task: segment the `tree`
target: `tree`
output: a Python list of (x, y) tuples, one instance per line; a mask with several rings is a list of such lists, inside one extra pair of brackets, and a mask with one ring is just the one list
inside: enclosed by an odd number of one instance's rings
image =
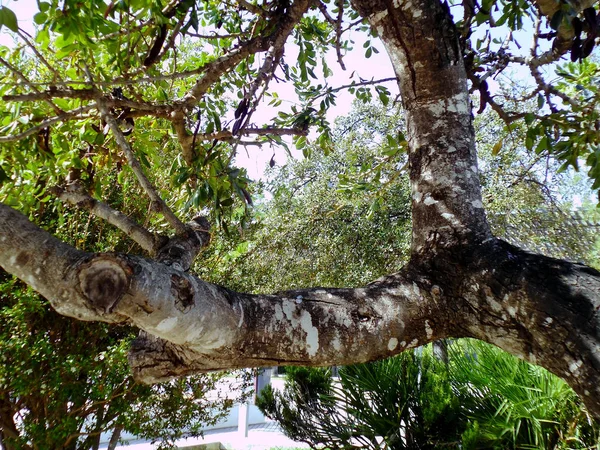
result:
[[(583, 265), (529, 253), (492, 236), (483, 208), (474, 137), (470, 90), (479, 92), (481, 112), (489, 105), (509, 126), (519, 119), (528, 125), (525, 148), (550, 154), (575, 167), (584, 156), (597, 189), (600, 165), (596, 153), (597, 88), (593, 83), (596, 65), (588, 60), (597, 36), (597, 16), (593, 0), (555, 0), (462, 2), (463, 20), (453, 18), (461, 9), (438, 0), (397, 1), (369, 0), (338, 1), (334, 5), (306, 0), (263, 2), (171, 2), (166, 5), (142, 1), (85, 4), (67, 0), (64, 4), (41, 2), (36, 21), (42, 27), (33, 41), (21, 32), (26, 51), (6, 52), (0, 61), (4, 68), (3, 101), (4, 142), (2, 176), (10, 176), (28, 197), (10, 194), (11, 204), (27, 203), (33, 213), (53, 183), (71, 181), (69, 185), (53, 189), (58, 198), (85, 208), (123, 230), (148, 254), (85, 253), (55, 238), (6, 204), (0, 206), (0, 264), (46, 297), (59, 312), (79, 319), (131, 324), (143, 330), (132, 346), (129, 359), (136, 378), (149, 382), (215, 369), (283, 364), (314, 365), (347, 364), (384, 358), (440, 338), (469, 336), (487, 341), (561, 376), (572, 386), (595, 416), (600, 417), (599, 348), (600, 272)], [(334, 100), (335, 89), (312, 81), (320, 54), (333, 47), (342, 65), (347, 27), (367, 25), (385, 46), (395, 69), (405, 116), (412, 204), (412, 238), (409, 262), (399, 271), (360, 288), (310, 288), (269, 295), (247, 295), (205, 282), (187, 270), (208, 240), (206, 222), (199, 219), (183, 222), (178, 214), (189, 191), (189, 207), (213, 206), (218, 221), (226, 226), (228, 212), (251, 201), (246, 177), (229, 165), (238, 145), (249, 144), (248, 135), (264, 142), (279, 142), (284, 134), (293, 134), (299, 148), (307, 142), (307, 130), (314, 125), (325, 149), (330, 132), (323, 113)], [(143, 226), (101, 200), (103, 178), (109, 166), (125, 180), (137, 180), (149, 203), (149, 222)], [(490, 92), (489, 83), (499, 72), (516, 63), (530, 71), (533, 81), (528, 97), (538, 99), (539, 111), (513, 114)], [(251, 123), (254, 110), (273, 77), (293, 82), (304, 102), (265, 128)], [(528, 56), (513, 50), (514, 35), (499, 43), (492, 35), (502, 25), (517, 31), (531, 18), (534, 41)], [(567, 55), (577, 62), (560, 68), (561, 83), (548, 82), (542, 69)], [(149, 174), (155, 161), (172, 163), (172, 180)], [(294, 38), (299, 52), (293, 63), (284, 56), (284, 45)], [(15, 16), (3, 6), (2, 24), (18, 33)], [(351, 87), (363, 96), (370, 81), (359, 80)], [(180, 58), (179, 38), (184, 34), (196, 39), (180, 44), (188, 58)], [(332, 70), (323, 58), (320, 68), (326, 77)], [(232, 111), (231, 121), (223, 126), (225, 111)], [(163, 237), (166, 223), (176, 234)], [(380, 98), (388, 99), (385, 89), (377, 89)], [(367, 56), (375, 52), (367, 42)], [(541, 50), (550, 39), (552, 48)]]

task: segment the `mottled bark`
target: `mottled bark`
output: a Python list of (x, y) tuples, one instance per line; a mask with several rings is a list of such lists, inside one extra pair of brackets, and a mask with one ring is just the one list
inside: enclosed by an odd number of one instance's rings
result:
[(491, 236), (482, 205), (466, 76), (456, 32), (447, 7), (437, 0), (353, 0), (354, 7), (374, 26), (385, 44), (399, 80), (408, 131), (413, 223), (412, 259), (402, 271), (358, 289), (333, 289), (317, 288), (270, 295), (246, 295), (201, 280), (185, 271), (202, 244), (198, 242), (198, 230), (177, 236), (173, 249), (160, 253), (156, 261), (132, 255), (85, 254), (57, 240), (8, 207), (0, 204), (0, 266), (21, 278), (49, 299), (58, 312), (81, 319), (131, 323), (144, 331), (131, 350), (130, 361), (136, 377), (148, 382), (202, 371), (283, 364), (338, 365), (382, 358), (441, 338), (471, 336), (490, 342), (562, 376), (583, 398), (592, 413), (600, 418), (600, 334), (598, 312), (600, 305), (600, 273), (584, 266), (527, 253)]

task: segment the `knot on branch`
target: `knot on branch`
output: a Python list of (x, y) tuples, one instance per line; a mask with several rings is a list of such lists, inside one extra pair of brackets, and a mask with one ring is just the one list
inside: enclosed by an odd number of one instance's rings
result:
[(207, 218), (202, 216), (196, 216), (192, 221), (185, 223), (186, 230), (183, 234), (174, 236), (160, 249), (157, 255), (157, 259), (161, 262), (183, 271), (188, 271), (197, 255), (210, 243), (210, 224)]
[(186, 224), (191, 231), (192, 231), (199, 242), (199, 245), (203, 248), (207, 246), (210, 242), (211, 237), (210, 233), (211, 225), (208, 219), (204, 216), (199, 215), (194, 217), (191, 221)]
[(182, 312), (188, 312), (194, 304), (194, 288), (190, 282), (186, 277), (175, 274), (171, 274), (171, 293), (175, 299), (175, 307)]
[(94, 309), (105, 314), (112, 312), (123, 296), (128, 291), (131, 276), (133, 272), (130, 266), (118, 257), (114, 255), (105, 254), (94, 257), (91, 261), (81, 265), (78, 276), (79, 280), (79, 286), (83, 295), (89, 302)]

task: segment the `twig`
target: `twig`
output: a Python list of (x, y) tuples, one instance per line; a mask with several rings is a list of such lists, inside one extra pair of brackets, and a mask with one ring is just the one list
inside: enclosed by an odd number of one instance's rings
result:
[(251, 54), (257, 53), (261, 51), (267, 51), (272, 54), (281, 49), (296, 24), (308, 9), (311, 3), (309, 0), (296, 0), (291, 5), (283, 17), (274, 17), (267, 26), (274, 27), (275, 31), (272, 35), (264, 37), (260, 36), (252, 38), (242, 46), (208, 64), (204, 74), (183, 98), (183, 99), (176, 103), (183, 108), (188, 108), (197, 104), (211, 86), (225, 73), (232, 69), (246, 57)]
[(392, 81), (397, 81), (397, 77), (391, 77), (387, 78), (375, 80), (371, 80), (358, 82), (353, 82), (350, 84), (340, 86), (336, 88), (329, 88), (324, 92), (312, 98), (313, 101), (331, 93), (339, 92), (339, 91), (360, 86), (365, 86), (379, 84)]
[(32, 44), (28, 38), (28, 34), (20, 29), (18, 29), (17, 33), (21, 38), (34, 53), (37, 58), (53, 73), (57, 80), (61, 80), (62, 78), (58, 71), (53, 67), (49, 63), (41, 53), (37, 50), (36, 46)]
[(238, 0), (238, 3), (241, 7), (254, 14), (264, 17), (268, 15), (268, 12), (256, 5), (254, 5), (250, 3), (245, 0)]
[[(13, 66), (7, 61), (0, 56), (0, 63), (6, 67), (18, 77), (22, 80), (24, 84), (31, 88), (32, 90), (37, 91), (37, 89), (28, 79), (25, 75)], [(65, 112), (50, 100), (46, 100), (49, 104), (55, 111), (58, 114), (62, 114), (60, 113)]]
[(98, 106), (103, 118), (110, 128), (118, 145), (124, 153), (132, 170), (136, 176), (141, 186), (149, 197), (153, 204), (165, 218), (178, 235), (186, 233), (186, 227), (173, 212), (157, 192), (146, 176), (132, 149), (126, 139), (117, 122), (103, 98), (99, 97), (97, 101)]
[(74, 182), (64, 187), (56, 186), (50, 190), (61, 200), (76, 206), (84, 208), (100, 218), (115, 226), (122, 231), (151, 255), (154, 255), (158, 249), (158, 241), (153, 234), (119, 211), (114, 209), (108, 205), (88, 195), (80, 182)]
[(23, 139), (55, 123), (73, 118), (82, 119), (88, 118), (89, 116), (76, 117), (81, 114), (94, 108), (95, 104), (90, 105), (87, 105), (68, 112), (64, 112), (61, 114), (50, 119), (43, 121), (38, 125), (16, 135), (0, 136), (0, 142), (11, 142)]

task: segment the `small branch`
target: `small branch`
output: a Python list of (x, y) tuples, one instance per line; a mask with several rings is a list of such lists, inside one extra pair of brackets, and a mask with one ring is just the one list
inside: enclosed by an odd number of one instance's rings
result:
[[(97, 91), (94, 89), (57, 89), (52, 87), (46, 91), (27, 94), (7, 95), (3, 96), (1, 100), (8, 101), (22, 102), (45, 101), (55, 98), (65, 98), (83, 100), (94, 100), (97, 96)], [(151, 115), (159, 117), (165, 117), (172, 112), (173, 108), (169, 105), (161, 104), (155, 104), (122, 98), (117, 98), (113, 97), (104, 99), (105, 104), (109, 107), (124, 108), (128, 108), (140, 111), (145, 111), (147, 115)], [(90, 82), (85, 83), (90, 85)]]
[(336, 22), (336, 51), (338, 62), (342, 70), (346, 70), (346, 68), (342, 58), (341, 49), (342, 24), (343, 20), (344, 4), (344, 0), (338, 0), (337, 3), (338, 10), (338, 14)]
[[(241, 130), (239, 134), (244, 135), (273, 136), (271, 135), (280, 136), (288, 135), (307, 136), (309, 131), (297, 128), (275, 128), (268, 127), (264, 128), (245, 128)], [(217, 133), (203, 134), (199, 134), (198, 138), (202, 140), (225, 140), (233, 138), (230, 130), (224, 130)]]
[(357, 82), (353, 82), (350, 84), (340, 86), (336, 88), (329, 88), (324, 92), (312, 98), (313, 101), (318, 99), (328, 94), (338, 92), (347, 89), (362, 86), (366, 86), (379, 84), (393, 81), (397, 81), (397, 77), (391, 77), (382, 79)]
[(540, 32), (542, 19), (540, 15), (538, 14), (535, 21), (533, 37), (531, 46), (530, 50), (530, 54), (532, 58), (536, 58), (537, 56), (537, 52), (539, 40), (539, 36)]
[(103, 118), (109, 126), (113, 134), (118, 145), (123, 151), (131, 168), (136, 176), (140, 184), (152, 202), (154, 207), (158, 209), (178, 235), (186, 232), (186, 227), (176, 216), (161, 197), (145, 175), (142, 168), (133, 151), (122, 132), (116, 120), (105, 103), (104, 99), (98, 98), (98, 106)]
[(57, 80), (61, 80), (62, 78), (58, 71), (53, 67), (49, 63), (44, 57), (38, 50), (35, 45), (32, 44), (28, 37), (26, 33), (19, 29), (17, 33), (21, 38), (34, 53), (37, 58), (53, 73)]
[[(6, 67), (12, 72), (19, 78), (21, 79), (24, 84), (32, 89), (32, 90), (37, 91), (37, 88), (29, 81), (27, 77), (7, 61), (0, 56), (0, 63)], [(61, 109), (55, 104), (51, 100), (46, 100), (49, 104), (55, 111), (58, 115), (59, 114), (63, 113), (62, 109)]]
[(540, 89), (541, 89), (548, 95), (553, 95), (558, 97), (564, 102), (572, 106), (576, 107), (579, 105), (571, 97), (567, 95), (550, 85), (546, 83), (541, 73), (537, 67), (530, 66), (531, 73)]
[(336, 5), (338, 9), (338, 14), (336, 20), (328, 13), (327, 6), (321, 1), (316, 0), (315, 4), (328, 22), (335, 27), (336, 39), (336, 53), (338, 62), (342, 70), (346, 70), (345, 65), (343, 62), (341, 51), (341, 36), (344, 31), (342, 30), (343, 12), (343, 0), (337, 0)]
[(128, 27), (121, 30), (120, 31), (107, 34), (99, 38), (98, 41), (104, 41), (112, 39), (121, 36), (129, 35), (136, 31), (142, 30), (145, 27), (154, 24), (154, 20), (153, 18), (136, 26), (132, 27)]
[(260, 36), (252, 39), (240, 47), (236, 49), (208, 64), (204, 74), (183, 98), (176, 104), (182, 108), (188, 108), (197, 104), (211, 86), (225, 73), (231, 70), (245, 58), (249, 55), (264, 51), (268, 51), (273, 54), (272, 49), (281, 49), (297, 23), (308, 9), (311, 2), (308, 0), (297, 0), (292, 3), (284, 17), (277, 17), (270, 21), (268, 25), (274, 28), (275, 32), (271, 35), (264, 37)]
[(256, 5), (254, 5), (245, 0), (239, 0), (236, 2), (240, 5), (239, 6), (248, 11), (259, 16), (264, 17), (268, 16), (268, 12)]
[(351, 23), (345, 28), (342, 30), (342, 34), (360, 24), (364, 22), (365, 20), (364, 18), (360, 18)]
[(57, 196), (62, 201), (87, 210), (93, 214), (109, 223), (122, 231), (152, 256), (155, 255), (158, 249), (158, 240), (156, 236), (121, 212), (100, 201), (95, 199), (88, 194), (80, 182), (75, 182), (65, 186), (58, 186), (51, 188), (51, 192)]
[(224, 35), (220, 35), (216, 33), (210, 34), (200, 34), (196, 33), (186, 32), (186, 35), (192, 37), (200, 39), (204, 39), (208, 40), (215, 39), (234, 39), (239, 38), (242, 36), (246, 35), (246, 32), (231, 34)]
[(38, 132), (43, 129), (55, 123), (72, 119), (85, 119), (90, 116), (80, 116), (81, 114), (90, 110), (96, 106), (94, 103), (68, 112), (64, 112), (61, 114), (50, 119), (43, 121), (38, 125), (16, 135), (0, 136), (0, 142), (11, 142), (20, 140)]

